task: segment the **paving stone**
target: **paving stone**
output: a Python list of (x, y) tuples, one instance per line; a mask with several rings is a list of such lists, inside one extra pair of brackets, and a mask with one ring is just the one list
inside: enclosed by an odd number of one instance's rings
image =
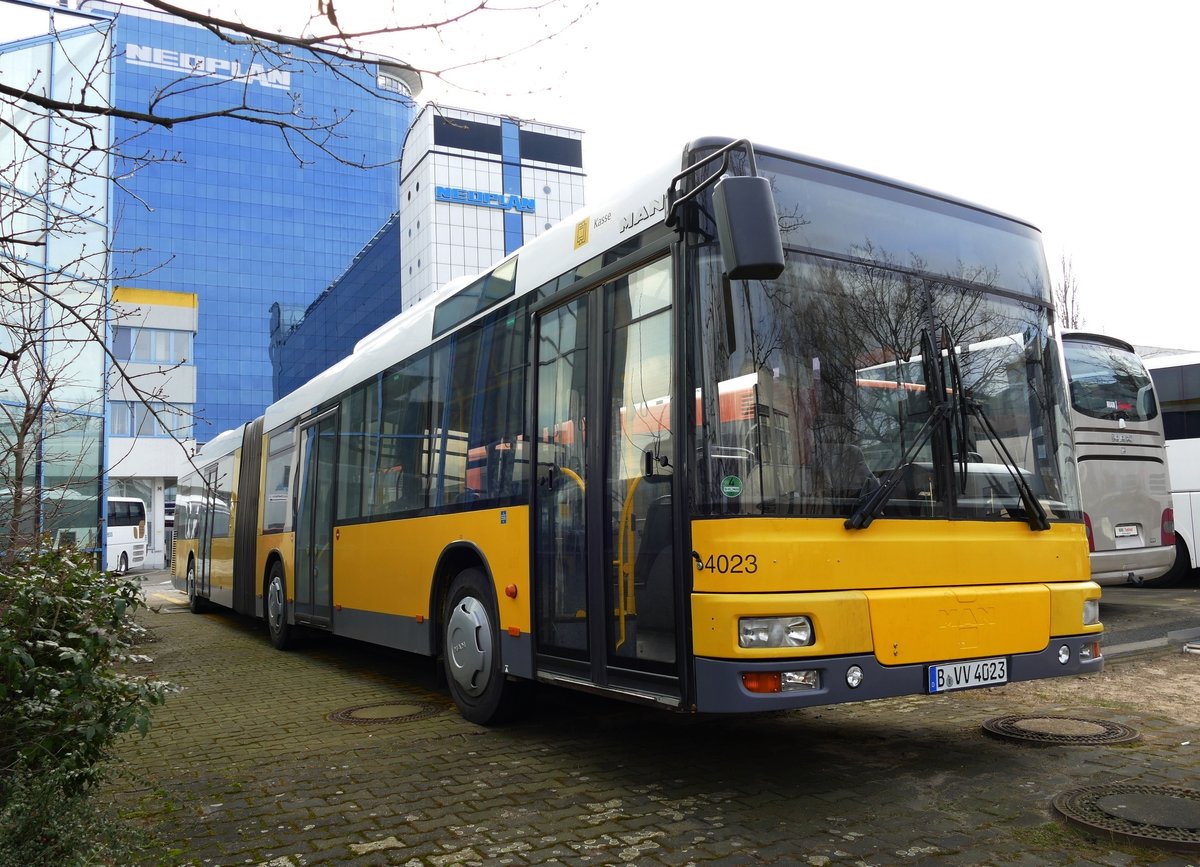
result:
[[(156, 712), (149, 737), (124, 739), (119, 750), (129, 767), (101, 793), (183, 851), (178, 864), (318, 865), (601, 864), (972, 864), (1125, 865), (1190, 863), (1149, 847), (1117, 846), (1079, 834), (1053, 820), (1049, 805), (1055, 794), (1077, 786), (1132, 781), (1195, 787), (1200, 777), (1200, 744), (1193, 719), (1179, 720), (1085, 699), (1051, 681), (926, 699), (918, 697), (755, 717), (690, 718), (556, 690), (538, 689), (534, 719), (487, 731), (458, 718), (425, 659), (336, 640), (313, 641), (293, 654), (273, 651), (262, 629), (232, 615), (147, 614), (157, 674), (184, 687)], [(1140, 730), (1143, 740), (1123, 747), (1027, 746), (987, 738), (979, 729), (984, 719), (1011, 714), (1088, 716), (1122, 722)], [(422, 719), (367, 725), (330, 722), (332, 710), (381, 703), (425, 703), (441, 710)], [(1154, 660), (1167, 677), (1193, 677), (1200, 667), (1165, 655)]]

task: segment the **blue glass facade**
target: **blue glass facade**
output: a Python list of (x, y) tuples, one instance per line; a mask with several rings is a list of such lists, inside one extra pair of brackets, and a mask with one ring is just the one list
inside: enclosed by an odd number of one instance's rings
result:
[(356, 342), (387, 321), (401, 312), (400, 257), (400, 219), (398, 213), (389, 221), (340, 278), (323, 293), (305, 312), (304, 316), (289, 333), (281, 309), (273, 336), (279, 339), (271, 348), (276, 399), (288, 393), (351, 353)]
[(335, 127), (332, 137), (317, 133), (342, 160), (326, 153), (298, 132), (225, 117), (158, 127), (115, 120), (114, 137), (126, 153), (155, 155), (161, 160), (143, 166), (112, 190), (113, 280), (116, 285), (198, 293), (199, 325), (194, 349), (197, 378), (195, 437), (201, 442), (257, 416), (271, 402), (270, 319), (272, 305), (303, 309), (330, 284), (398, 208), (400, 151), (413, 111), (413, 101), (379, 85), (373, 64), (330, 70), (297, 51), (287, 61), (222, 41), (206, 31), (157, 14), (122, 10), (117, 17), (114, 98), (120, 107), (144, 111), (157, 95), (159, 115), (180, 116), (238, 108), (244, 99), (255, 115), (288, 120), (293, 111)]

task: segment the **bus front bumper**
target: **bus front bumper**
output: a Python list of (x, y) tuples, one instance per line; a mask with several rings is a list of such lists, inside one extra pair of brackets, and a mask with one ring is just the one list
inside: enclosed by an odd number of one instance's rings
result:
[[(695, 658), (696, 711), (706, 713), (774, 711), (929, 693), (930, 663), (882, 666), (872, 653), (825, 658), (772, 659), (764, 661), (728, 660), (699, 657)], [(1007, 683), (1059, 676), (1098, 673), (1103, 669), (1103, 658), (1099, 652), (1100, 634), (1090, 634), (1056, 638), (1042, 651), (1007, 655)], [(816, 671), (819, 683), (814, 687), (771, 692), (753, 692), (747, 688), (745, 675), (768, 675), (793, 671)], [(849, 685), (851, 670), (856, 667), (862, 679), (855, 688)]]

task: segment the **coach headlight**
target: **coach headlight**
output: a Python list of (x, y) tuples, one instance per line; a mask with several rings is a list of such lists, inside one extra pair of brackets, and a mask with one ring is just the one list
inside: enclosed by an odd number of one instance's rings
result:
[(1094, 625), (1100, 622), (1099, 613), (1099, 599), (1090, 599), (1083, 602), (1083, 624), (1086, 626)]
[(763, 617), (743, 618), (739, 619), (739, 646), (745, 648), (765, 647), (770, 648), (807, 646), (812, 644), (814, 639), (811, 621), (807, 616), (789, 616), (787, 617)]

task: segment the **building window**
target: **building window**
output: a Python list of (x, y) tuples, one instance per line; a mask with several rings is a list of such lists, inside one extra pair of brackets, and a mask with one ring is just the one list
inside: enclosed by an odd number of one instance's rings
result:
[(148, 437), (163, 438), (173, 436), (178, 439), (193, 439), (193, 405), (169, 405), (158, 402), (150, 402), (153, 411), (145, 404), (137, 401), (110, 401), (109, 406), (109, 416), (110, 422), (109, 435), (115, 437)]
[(115, 326), (112, 349), (115, 357), (120, 361), (171, 364), (191, 363), (193, 356), (193, 333), (188, 331), (120, 326)]

